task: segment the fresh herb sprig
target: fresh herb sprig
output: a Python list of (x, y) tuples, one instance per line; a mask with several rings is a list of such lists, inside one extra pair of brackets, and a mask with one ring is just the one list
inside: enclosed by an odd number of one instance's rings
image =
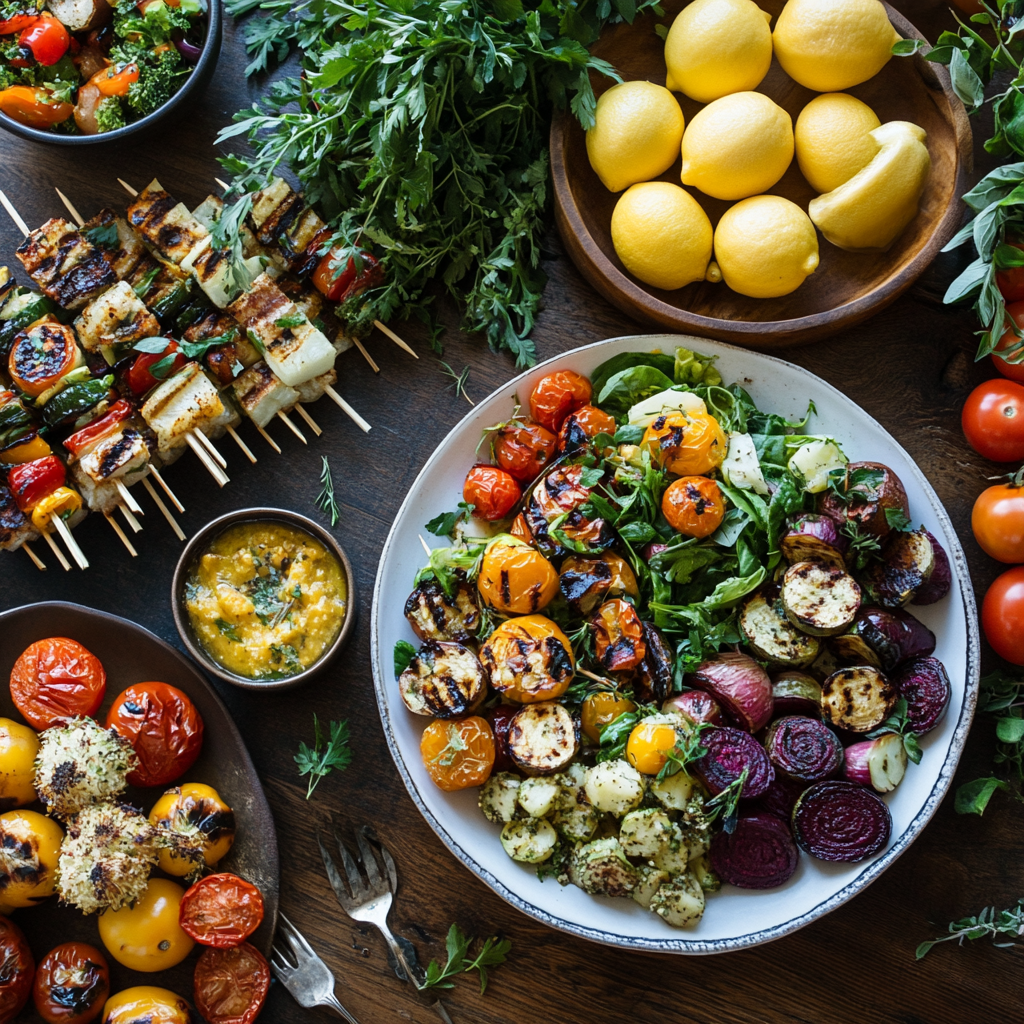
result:
[(474, 503), (459, 502), (457, 509), (451, 512), (442, 513), (425, 524), (425, 529), (430, 533), (439, 537), (451, 537), (460, 523), (471, 515), (475, 509)]
[(894, 734), (902, 737), (904, 749), (909, 759), (917, 765), (921, 762), (923, 754), (917, 735), (912, 729), (908, 716), (908, 701), (904, 698), (900, 697), (894, 706), (892, 714), (877, 728), (867, 733), (867, 739), (874, 739), (886, 734)]
[(744, 768), (739, 777), (732, 781), (727, 787), (710, 799), (705, 802), (704, 807), (705, 811), (711, 811), (708, 820), (713, 821), (720, 817), (724, 833), (730, 834), (734, 831), (738, 820), (738, 802), (742, 795), (743, 788), (748, 778), (749, 770)]
[[(916, 959), (921, 959), (935, 946), (944, 942), (955, 941), (961, 946), (965, 940), (972, 941), (989, 936), (996, 948), (1012, 948), (1020, 944), (1017, 940), (1024, 936), (1024, 898), (1020, 898), (1016, 906), (999, 911), (993, 906), (988, 907), (975, 917), (967, 917), (951, 923), (948, 928), (950, 934), (923, 942), (916, 949)], [(1010, 941), (995, 941), (1002, 936), (1008, 936)]]
[(475, 970), (479, 972), (481, 995), (486, 991), (488, 980), (488, 969), (504, 963), (511, 948), (511, 940), (489, 937), (475, 956), (469, 956), (469, 949), (476, 940), (465, 935), (456, 923), (451, 925), (446, 940), (447, 960), (443, 966), (433, 959), (427, 967), (425, 980), (420, 987), (424, 989), (436, 987), (447, 989), (455, 988), (452, 977)]
[(694, 762), (704, 756), (707, 752), (707, 748), (702, 745), (701, 734), (707, 729), (711, 727), (709, 723), (698, 723), (689, 729), (670, 751), (665, 751), (666, 762), (657, 775), (657, 781), (661, 781), (666, 778), (685, 770)]
[(466, 385), (468, 381), (470, 373), (470, 368), (467, 364), (459, 374), (446, 362), (438, 360), (444, 375), (451, 378), (452, 383), (447, 386), (449, 388), (454, 388), (456, 396), (463, 396), (472, 407), (476, 403), (471, 399), (466, 390)]
[(298, 752), (293, 758), (298, 767), (300, 776), (309, 776), (306, 799), (309, 800), (320, 780), (336, 768), (342, 771), (346, 769), (351, 762), (353, 754), (350, 748), (350, 733), (347, 719), (340, 722), (332, 721), (328, 725), (329, 735), (323, 731), (317, 717), (314, 712), (314, 744), (311, 749), (305, 742), (300, 742)]
[(315, 502), (317, 506), (329, 515), (332, 528), (336, 525), (340, 518), (340, 508), (336, 499), (329, 461), (327, 456), (322, 456), (321, 490)]

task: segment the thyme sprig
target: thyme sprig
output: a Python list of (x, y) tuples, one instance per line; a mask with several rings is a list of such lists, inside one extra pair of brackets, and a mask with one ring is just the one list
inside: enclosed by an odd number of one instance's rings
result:
[[(935, 946), (944, 942), (955, 941), (961, 946), (965, 940), (972, 941), (989, 936), (996, 948), (1011, 948), (1020, 944), (1016, 941), (1024, 934), (1024, 898), (1020, 898), (1014, 907), (998, 911), (994, 906), (987, 907), (975, 917), (965, 917), (948, 925), (950, 934), (923, 942), (916, 948), (916, 959), (921, 959)], [(1011, 942), (996, 942), (999, 936), (1010, 936)]]

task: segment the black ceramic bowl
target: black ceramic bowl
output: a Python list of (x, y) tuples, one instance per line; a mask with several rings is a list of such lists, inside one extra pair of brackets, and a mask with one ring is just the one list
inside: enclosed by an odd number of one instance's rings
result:
[[(338, 655), (349, 639), (355, 624), (357, 608), (355, 580), (351, 564), (343, 548), (332, 534), (314, 521), (295, 512), (273, 508), (249, 508), (226, 514), (212, 521), (191, 538), (179, 558), (172, 581), (171, 598), (174, 621), (182, 641), (193, 658), (208, 672), (227, 682), (245, 689), (268, 691), (289, 689), (305, 682), (323, 670)], [(307, 533), (322, 544), (338, 561), (346, 579), (347, 595), (345, 615), (337, 634), (319, 659), (307, 669), (286, 678), (261, 680), (234, 674), (210, 656), (194, 634), (185, 602), (185, 586), (193, 565), (215, 538), (227, 529), (242, 523), (269, 522), (280, 523)]]
[(25, 139), (60, 146), (83, 146), (114, 142), (149, 132), (156, 125), (175, 118), (185, 112), (208, 86), (214, 73), (221, 49), (223, 22), (221, 0), (207, 0), (207, 33), (200, 56), (189, 77), (181, 87), (166, 103), (150, 114), (120, 129), (95, 135), (65, 135), (25, 126), (0, 112), (0, 127)]

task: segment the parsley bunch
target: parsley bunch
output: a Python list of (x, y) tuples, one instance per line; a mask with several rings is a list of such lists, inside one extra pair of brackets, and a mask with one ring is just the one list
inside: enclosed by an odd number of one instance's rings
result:
[(481, 994), (485, 992), (488, 980), (487, 968), (503, 964), (511, 947), (511, 940), (492, 937), (487, 939), (475, 958), (468, 955), (470, 947), (475, 940), (465, 935), (457, 924), (452, 924), (446, 938), (447, 961), (443, 966), (433, 959), (428, 966), (424, 982), (420, 987), (424, 989), (435, 987), (450, 989), (455, 986), (451, 979), (457, 974), (477, 970), (480, 976)]
[(237, 17), (259, 6), (265, 13), (245, 26), (252, 74), (285, 57), (293, 44), (302, 50), (301, 73), (274, 82), (262, 103), (235, 116), (236, 123), (220, 132), (219, 143), (245, 135), (254, 154), (223, 157), (240, 204), (288, 167), (334, 228), (333, 245), (372, 247), (387, 270), (384, 283), (343, 304), (339, 314), (354, 333), (369, 331), (374, 321), (413, 317), (432, 323), (431, 303), (439, 289), (464, 306), (464, 329), (483, 333), (493, 350), (508, 349), (524, 367), (537, 358), (530, 335), (546, 278), (540, 268), (541, 242), (550, 222), (547, 136), (552, 109), (568, 103), (585, 128), (592, 125), (596, 101), (589, 77), (591, 70), (619, 80), (613, 68), (587, 51), (606, 23), (634, 19), (640, 10), (658, 9), (654, 0), (312, 0), (295, 10), (287, 0), (228, 0), (227, 11)]
[(312, 748), (304, 742), (300, 742), (298, 752), (293, 758), (298, 767), (300, 776), (309, 775), (306, 799), (309, 800), (319, 781), (334, 769), (345, 770), (351, 762), (353, 756), (350, 747), (350, 734), (347, 720), (329, 722), (329, 734), (324, 732), (314, 712), (314, 744)]

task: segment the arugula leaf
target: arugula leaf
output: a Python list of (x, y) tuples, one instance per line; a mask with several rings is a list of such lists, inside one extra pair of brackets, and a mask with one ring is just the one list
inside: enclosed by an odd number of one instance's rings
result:
[(311, 749), (305, 742), (300, 742), (298, 752), (293, 758), (298, 767), (300, 776), (309, 775), (309, 780), (306, 797), (308, 801), (320, 780), (336, 768), (342, 771), (346, 769), (351, 762), (353, 756), (349, 745), (350, 741), (348, 720), (329, 722), (329, 736), (322, 731), (316, 714), (314, 712), (314, 744)]
[(433, 535), (441, 537), (450, 537), (454, 532), (457, 525), (464, 519), (469, 517), (475, 509), (474, 503), (459, 502), (457, 510), (440, 514), (425, 524), (425, 529)]
[(396, 642), (394, 650), (394, 669), (396, 678), (400, 676), (406, 670), (413, 659), (416, 655), (417, 651), (414, 645), (404, 640), (400, 640)]

